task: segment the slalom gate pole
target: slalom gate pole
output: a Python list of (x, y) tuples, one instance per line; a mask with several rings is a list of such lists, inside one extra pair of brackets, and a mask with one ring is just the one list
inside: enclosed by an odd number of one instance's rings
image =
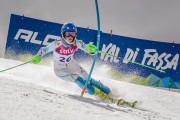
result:
[(32, 60), (25, 62), (16, 66), (5, 69), (0, 71), (1, 72), (7, 71), (20, 66), (27, 64), (33, 61), (30, 61)]
[(89, 83), (90, 82), (92, 73), (97, 59), (99, 49), (100, 41), (100, 17), (99, 13), (98, 0), (95, 0), (96, 9), (97, 21), (98, 30), (97, 37), (97, 45), (96, 43), (97, 48), (96, 52), (94, 56), (93, 62), (91, 68), (88, 78), (86, 81), (86, 82), (81, 93), (81, 97), (83, 97), (85, 91), (87, 87), (87, 86)]

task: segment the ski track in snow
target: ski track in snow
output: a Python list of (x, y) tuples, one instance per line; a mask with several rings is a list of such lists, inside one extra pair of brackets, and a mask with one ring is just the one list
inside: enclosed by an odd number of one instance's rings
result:
[[(37, 65), (29, 64), (0, 74), (0, 120), (73, 120), (93, 120), (158, 120), (180, 120), (180, 93), (174, 92), (158, 89), (142, 86), (126, 83), (114, 80), (108, 81), (110, 80), (103, 79), (102, 82), (110, 85), (110, 86), (114, 92), (118, 92), (120, 97), (129, 100), (138, 100), (142, 102), (138, 109), (133, 109), (129, 107), (119, 107), (113, 104), (106, 103), (98, 99), (93, 96), (85, 94), (83, 98), (79, 96), (81, 90), (73, 83), (66, 82), (56, 77), (53, 73), (53, 69), (48, 67)], [(14, 61), (12, 60), (0, 59), (1, 68), (5, 68), (19, 64), (20, 62)]]

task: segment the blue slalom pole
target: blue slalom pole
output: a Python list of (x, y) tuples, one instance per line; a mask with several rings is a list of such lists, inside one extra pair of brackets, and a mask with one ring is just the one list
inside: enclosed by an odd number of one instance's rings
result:
[(96, 9), (97, 19), (98, 30), (97, 37), (97, 46), (96, 44), (97, 48), (97, 49), (93, 59), (93, 61), (90, 71), (88, 78), (86, 81), (85, 86), (84, 86), (82, 91), (81, 94), (82, 97), (86, 89), (89, 82), (90, 82), (92, 73), (97, 59), (99, 49), (100, 41), (100, 17), (99, 13), (98, 0), (95, 0)]

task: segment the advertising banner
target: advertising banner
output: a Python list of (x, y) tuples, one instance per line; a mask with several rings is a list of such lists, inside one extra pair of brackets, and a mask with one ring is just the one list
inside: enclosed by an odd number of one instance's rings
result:
[[(153, 41), (134, 38), (126, 37), (118, 35), (109, 34), (101, 32), (101, 37), (100, 50), (108, 54), (99, 54), (97, 63), (102, 64), (106, 64), (112, 68), (109, 73), (114, 79), (127, 81), (133, 83), (144, 85), (154, 86), (158, 87), (175, 88), (179, 88), (180, 80), (180, 67), (179, 62), (180, 44), (159, 42)], [(12, 14), (11, 16), (8, 34), (6, 47), (5, 58), (13, 59), (22, 61), (26, 61), (36, 54), (41, 47), (47, 45), (56, 39), (60, 39), (61, 35), (61, 30), (62, 24), (50, 22), (22, 16)], [(87, 44), (90, 42), (96, 43), (97, 31), (88, 28), (84, 28), (78, 27), (77, 39), (83, 40), (83, 42)], [(88, 60), (93, 58), (79, 49), (75, 56), (79, 63), (84, 60)], [(50, 52), (46, 59), (51, 58), (52, 54)], [(128, 81), (127, 78), (132, 78)]]

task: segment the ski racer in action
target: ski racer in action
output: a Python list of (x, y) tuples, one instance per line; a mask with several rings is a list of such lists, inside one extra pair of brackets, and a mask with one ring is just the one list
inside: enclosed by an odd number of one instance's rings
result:
[[(95, 53), (89, 53), (89, 52), (86, 48), (89, 44), (87, 45), (83, 42), (81, 40), (77, 40), (76, 38), (77, 34), (77, 27), (72, 23), (66, 23), (62, 26), (61, 31), (62, 38), (54, 41), (47, 46), (46, 47), (42, 47), (37, 54), (37, 55), (32, 58), (32, 62), (36, 64), (40, 62), (41, 61), (41, 57), (43, 57), (46, 53), (53, 52), (54, 71), (57, 76), (62, 79), (68, 81), (76, 83), (80, 88), (83, 88), (88, 78), (88, 74), (76, 61), (73, 57), (74, 53), (78, 50), (78, 48), (92, 55)], [(109, 98), (108, 94), (109, 94), (111, 90), (106, 86), (92, 78), (91, 78), (90, 82), (87, 86), (86, 92), (92, 95), (100, 96), (99, 97), (104, 100)]]
[[(56, 75), (57, 76), (62, 79), (66, 81), (75, 82), (82, 90), (88, 78), (88, 74), (85, 69), (82, 68), (76, 61), (73, 57), (74, 53), (78, 50), (78, 48), (92, 55), (96, 53), (94, 52), (95, 53), (90, 52), (87, 48), (89, 46), (93, 44), (88, 44), (86, 45), (83, 41), (79, 40), (76, 39), (77, 33), (77, 27), (72, 23), (66, 23), (62, 26), (61, 31), (61, 35), (62, 35), (61, 39), (57, 40), (54, 41), (47, 46), (46, 47), (42, 47), (37, 54), (32, 58), (32, 62), (35, 64), (39, 63), (44, 55), (50, 52), (54, 52), (53, 53), (54, 71)], [(87, 87), (86, 92), (92, 95), (98, 96), (101, 100), (110, 100), (110, 101), (115, 103), (115, 101), (117, 105), (127, 103), (123, 99), (114, 101), (115, 100), (108, 95), (112, 92), (111, 91), (110, 88), (104, 85), (96, 80), (92, 78), (91, 79), (89, 83), (88, 83), (86, 87)]]

